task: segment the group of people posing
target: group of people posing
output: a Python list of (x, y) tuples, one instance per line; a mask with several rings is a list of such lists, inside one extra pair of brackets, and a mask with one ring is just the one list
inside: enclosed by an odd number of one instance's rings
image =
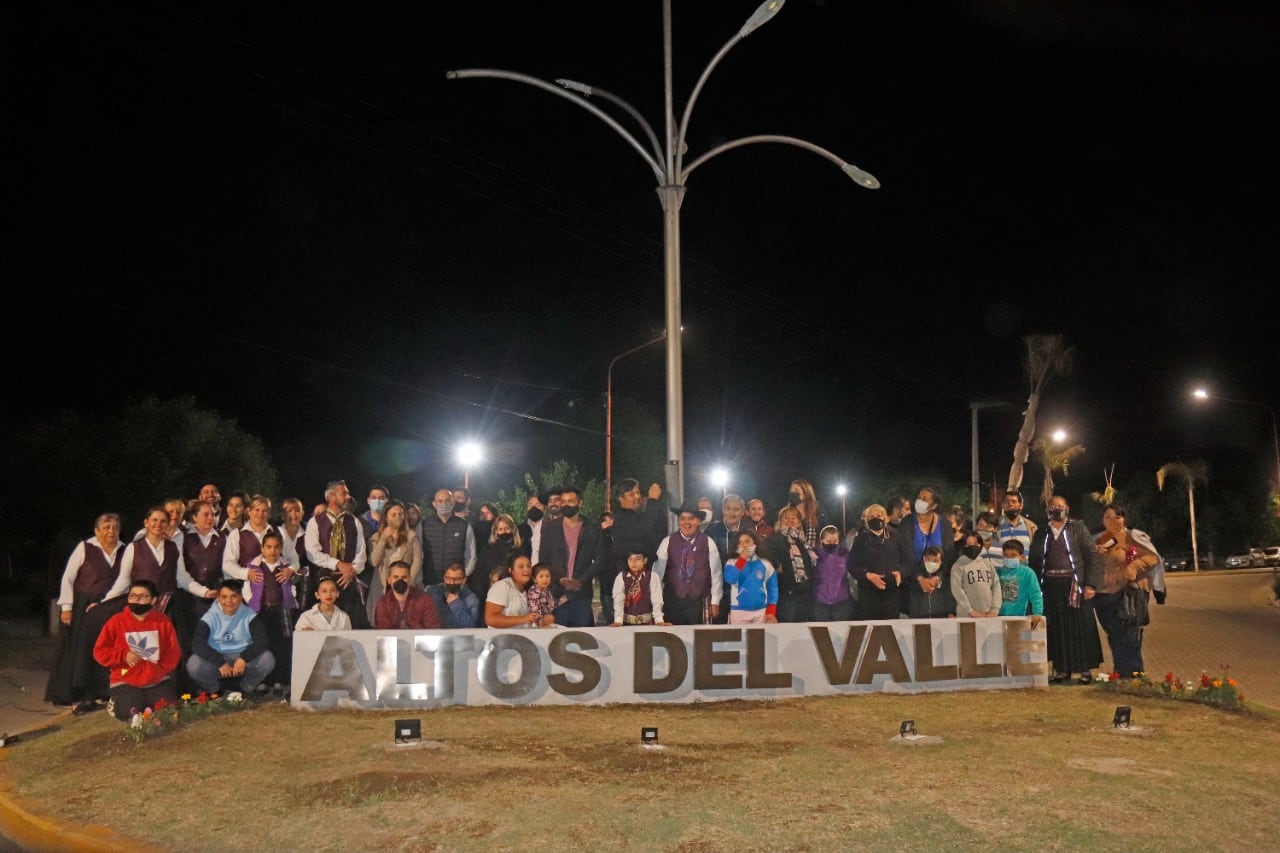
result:
[(826, 521), (809, 481), (793, 481), (786, 505), (770, 521), (761, 500), (725, 495), (718, 518), (707, 499), (675, 508), (664, 501), (661, 487), (626, 479), (616, 487), (616, 509), (595, 520), (582, 516), (582, 491), (573, 485), (530, 496), (521, 521), (486, 503), (473, 515), (466, 489), (438, 489), (428, 513), (394, 499), (382, 485), (369, 488), (366, 511), (358, 514), (345, 482), (332, 481), (308, 519), (299, 499), (283, 500), (279, 522), (271, 522), (272, 502), (265, 496), (234, 495), (224, 508), (216, 485), (207, 483), (194, 501), (172, 500), (148, 512), (142, 530), (126, 545), (118, 516), (104, 513), (68, 560), (61, 587), (62, 643), (45, 699), (86, 710), (113, 699), (118, 717), (182, 690), (283, 689), (289, 682), (294, 630), (513, 628), (872, 620), (1027, 615), (1046, 618), (1053, 682), (1086, 681), (1103, 660), (1097, 625), (1102, 624), (1117, 672), (1142, 672), (1142, 630), (1122, 605), (1126, 588), (1163, 591), (1162, 562), (1148, 537), (1126, 527), (1123, 507), (1106, 506), (1101, 535), (1088, 532), (1059, 495), (1050, 500), (1043, 528), (1024, 516), (1018, 492), (1005, 494), (1002, 514), (980, 513), (972, 525), (939, 513), (937, 490), (922, 487), (913, 503), (901, 498), (864, 508), (857, 527), (846, 532)]

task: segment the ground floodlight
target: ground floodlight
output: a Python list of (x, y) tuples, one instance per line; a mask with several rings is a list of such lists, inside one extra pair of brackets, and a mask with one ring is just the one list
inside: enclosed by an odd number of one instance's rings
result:
[(1129, 728), (1131, 721), (1131, 706), (1116, 706), (1115, 713), (1113, 719), (1113, 727), (1120, 727)]
[(399, 745), (407, 745), (421, 742), (421, 723), (419, 719), (401, 719), (394, 721), (394, 744)]
[(900, 725), (899, 735), (902, 737), (910, 737), (915, 736), (918, 734), (916, 730), (914, 720), (904, 720)]
[(656, 745), (658, 742), (658, 728), (656, 727), (642, 727), (641, 734), (641, 743), (644, 745)]

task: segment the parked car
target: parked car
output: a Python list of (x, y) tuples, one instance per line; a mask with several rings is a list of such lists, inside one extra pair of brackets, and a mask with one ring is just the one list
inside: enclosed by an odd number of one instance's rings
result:
[(1167, 572), (1180, 571), (1193, 571), (1195, 567), (1193, 563), (1193, 555), (1189, 552), (1180, 552), (1163, 556)]
[(1266, 557), (1262, 549), (1256, 548), (1250, 548), (1248, 551), (1228, 556), (1225, 563), (1227, 568), (1257, 567), (1264, 567), (1266, 564)]
[(1271, 546), (1263, 549), (1265, 561), (1265, 565), (1269, 567), (1280, 567), (1280, 546)]

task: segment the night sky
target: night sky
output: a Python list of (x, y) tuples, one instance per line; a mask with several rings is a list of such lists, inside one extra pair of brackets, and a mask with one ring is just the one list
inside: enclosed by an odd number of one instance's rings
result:
[[(610, 358), (657, 335), (663, 325), (662, 220), (649, 168), (610, 128), (568, 102), (515, 82), (445, 79), (449, 68), (488, 67), (594, 83), (630, 100), (662, 133), (662, 23), (660, 2), (472, 3), (400, 9), (239, 4), (44, 4), (37, 13), (9, 12), (12, 218), (9, 262), (11, 358), (2, 390), (21, 420), (60, 409), (106, 414), (138, 394), (192, 395), (268, 442), (287, 489), (318, 491), (328, 476), (389, 479), (418, 493), (459, 478), (446, 453), (456, 438), (479, 434), (500, 458), (471, 480), (485, 494), (569, 449), (604, 448), (602, 400)], [(707, 466), (731, 460), (741, 490), (781, 495), (790, 477), (807, 476), (829, 497), (831, 484), (924, 471), (968, 482), (970, 401), (1026, 402), (1022, 335), (1060, 332), (1077, 350), (1076, 371), (1049, 384), (1041, 423), (1064, 426), (1088, 448), (1066, 485), (1078, 494), (1103, 487), (1101, 470), (1115, 463), (1117, 484), (1151, 476), (1164, 462), (1207, 459), (1213, 477), (1265, 480), (1274, 465), (1269, 414), (1259, 406), (1190, 403), (1191, 386), (1277, 407), (1276, 294), (1280, 257), (1275, 119), (1278, 19), (1244, 4), (954, 2), (913, 4), (789, 0), (777, 17), (736, 46), (715, 70), (692, 112), (687, 161), (726, 140), (755, 133), (791, 134), (824, 146), (879, 177), (881, 190), (861, 190), (821, 157), (783, 146), (753, 145), (713, 159), (692, 175), (682, 213), (687, 489), (699, 493)], [(755, 9), (756, 2), (676, 2), (673, 9), (677, 114), (705, 63)], [(614, 389), (664, 421), (663, 350), (659, 345), (618, 363)], [(984, 481), (1005, 476), (1022, 406), (982, 413)]]

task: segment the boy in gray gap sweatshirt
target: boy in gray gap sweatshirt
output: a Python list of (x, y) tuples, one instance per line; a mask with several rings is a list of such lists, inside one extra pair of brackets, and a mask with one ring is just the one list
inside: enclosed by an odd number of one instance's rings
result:
[(951, 589), (956, 602), (956, 614), (960, 617), (993, 617), (998, 615), (1002, 601), (1001, 588), (996, 566), (984, 556), (981, 538), (975, 532), (964, 536), (961, 547), (962, 554), (953, 565), (951, 571)]

